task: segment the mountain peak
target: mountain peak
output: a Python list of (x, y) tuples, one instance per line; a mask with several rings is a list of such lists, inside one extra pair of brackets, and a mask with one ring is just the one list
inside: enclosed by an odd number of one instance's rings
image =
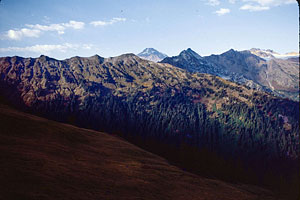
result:
[(185, 57), (194, 57), (198, 59), (199, 59), (203, 58), (197, 53), (190, 48), (189, 48), (185, 50), (182, 51), (182, 53), (181, 51), (179, 55)]
[(238, 52), (239, 54), (239, 52), (231, 48), (231, 49), (221, 54), (222, 55), (231, 56), (235, 56)]
[[(230, 50), (227, 51), (227, 52), (233, 53), (233, 52), (238, 52), (237, 51), (231, 48)], [(225, 53), (226, 53), (226, 52)]]
[(99, 59), (97, 60), (102, 59), (104, 58), (102, 57), (97, 54), (94, 55), (87, 58), (92, 59)]
[(45, 55), (40, 55), (39, 59), (42, 61), (45, 61), (56, 60), (56, 59), (49, 57)]
[(48, 56), (44, 55), (40, 55), (39, 59), (40, 58), (47, 58), (45, 59), (50, 58)]
[(151, 48), (146, 48), (141, 52), (144, 53), (155, 53), (160, 51), (155, 50), (157, 49)]
[(138, 54), (138, 56), (144, 59), (149, 60), (154, 62), (158, 62), (165, 58), (166, 56), (167, 58), (167, 55), (160, 52), (153, 48), (145, 48), (142, 52)]

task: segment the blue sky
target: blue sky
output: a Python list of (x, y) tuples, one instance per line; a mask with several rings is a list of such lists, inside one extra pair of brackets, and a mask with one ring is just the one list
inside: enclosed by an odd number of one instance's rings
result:
[(191, 48), (201, 55), (219, 54), (230, 49), (243, 50), (253, 48), (272, 49), (278, 53), (298, 52), (299, 40), (298, 35), (299, 25), (298, 21), (299, 17), (297, 0), (62, 0), (1, 0), (0, 5), (0, 56), (12, 56), (17, 55), (27, 57), (37, 57), (42, 54), (61, 59), (77, 55), (82, 56), (91, 56), (95, 54), (105, 57), (115, 56), (130, 52), (137, 54), (147, 47), (152, 47), (171, 56), (179, 54), (184, 49)]

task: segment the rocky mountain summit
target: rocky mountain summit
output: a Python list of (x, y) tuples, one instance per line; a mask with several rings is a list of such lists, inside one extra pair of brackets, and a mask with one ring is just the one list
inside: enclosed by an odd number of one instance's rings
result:
[(191, 72), (197, 72), (211, 74), (216, 75), (222, 69), (215, 67), (210, 63), (209, 63), (202, 57), (194, 51), (192, 49), (188, 48), (187, 50), (183, 50), (178, 56), (168, 57), (164, 58), (160, 63), (168, 63), (172, 65), (188, 71)]
[(149, 60), (154, 62), (158, 62), (162, 60), (166, 57), (167, 57), (167, 55), (160, 52), (153, 48), (147, 48), (145, 49), (141, 52), (142, 53), (136, 54), (140, 57), (144, 59)]
[[(162, 60), (161, 63), (168, 63), (191, 72), (198, 72), (212, 74), (237, 83), (262, 91), (270, 92), (275, 95), (288, 98), (299, 101), (299, 71), (298, 66), (300, 62), (295, 59), (278, 59), (274, 57), (271, 50), (266, 51), (265, 54), (254, 54), (249, 51), (236, 51), (232, 49), (222, 54), (203, 57), (190, 49), (188, 49), (181, 52), (178, 56), (168, 57)], [(272, 58), (271, 60), (267, 60), (259, 56), (268, 56)]]
[[(58, 60), (45, 56), (41, 56), (37, 58), (7, 57), (0, 58), (0, 99), (20, 109), (49, 118), (83, 127), (116, 134), (141, 147), (162, 156), (177, 165), (192, 172), (233, 182), (238, 181), (256, 184), (264, 184), (281, 193), (289, 193), (295, 195), (300, 183), (292, 177), (297, 177), (299, 152), (299, 103), (290, 100), (276, 97), (272, 95), (249, 88), (207, 73), (193, 73), (167, 63), (155, 63), (141, 58), (133, 54), (125, 54), (117, 57), (105, 58), (96, 55), (91, 57), (74, 57), (64, 60)], [(230, 51), (220, 56), (212, 57), (213, 62), (204, 57), (195, 55), (190, 49), (180, 54), (177, 64), (192, 60), (196, 70), (203, 65), (207, 71), (216, 66), (216, 73), (231, 69), (236, 74), (243, 72), (246, 78), (257, 76), (255, 70), (239, 66), (244, 63), (251, 63), (255, 66), (265, 62), (260, 58), (247, 52)], [(236, 57), (235, 53), (241, 57), (238, 61), (228, 59), (229, 66), (221, 65), (227, 58)]]

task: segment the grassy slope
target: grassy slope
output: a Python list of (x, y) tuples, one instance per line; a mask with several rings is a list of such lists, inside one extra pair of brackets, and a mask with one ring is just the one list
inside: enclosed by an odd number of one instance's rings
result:
[(166, 160), (145, 151), (119, 138), (103, 133), (76, 127), (48, 120), (14, 110), (1, 104), (0, 106), (0, 199), (130, 199), (207, 199), (223, 199), (273, 199), (268, 191), (252, 186), (235, 186), (216, 180), (207, 179), (186, 172), (169, 164)]

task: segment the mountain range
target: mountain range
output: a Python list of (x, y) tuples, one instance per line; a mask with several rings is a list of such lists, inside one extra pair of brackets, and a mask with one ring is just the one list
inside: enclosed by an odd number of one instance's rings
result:
[[(265, 60), (250, 53), (231, 50), (220, 55), (213, 55), (209, 57), (202, 57), (188, 48), (176, 57), (166, 58), (159, 63), (146, 60), (132, 54), (126, 54), (115, 57), (104, 58), (97, 55), (90, 57), (74, 57), (63, 60), (57, 60), (43, 55), (37, 58), (7, 57), (0, 58), (0, 93), (1, 101), (23, 111), (73, 125), (117, 135), (142, 148), (165, 158), (175, 165), (190, 172), (231, 182), (240, 182), (260, 185), (271, 188), (277, 195), (293, 197), (297, 195), (299, 184), (298, 176), (299, 172), (299, 103), (257, 90), (228, 80), (242, 78), (252, 81), (262, 73), (258, 69), (265, 68)], [(275, 62), (271, 66), (279, 68)], [(287, 71), (291, 73), (290, 69), (287, 65)]]
[[(261, 91), (269, 92), (275, 95), (294, 100), (299, 102), (299, 59), (294, 59), (295, 57), (287, 59), (282, 59), (274, 58), (266, 60), (265, 57), (260, 57), (256, 55), (260, 55), (265, 56), (261, 50), (260, 54), (257, 48), (255, 54), (251, 53), (255, 50), (249, 51), (236, 51), (232, 49), (222, 54), (202, 57), (192, 50), (188, 49), (183, 51), (177, 56), (167, 57), (160, 62), (163, 63), (167, 63), (192, 72), (196, 72), (212, 74), (237, 83), (242, 84)], [(267, 51), (271, 53), (271, 50)], [(270, 57), (272, 54), (268, 54)]]

